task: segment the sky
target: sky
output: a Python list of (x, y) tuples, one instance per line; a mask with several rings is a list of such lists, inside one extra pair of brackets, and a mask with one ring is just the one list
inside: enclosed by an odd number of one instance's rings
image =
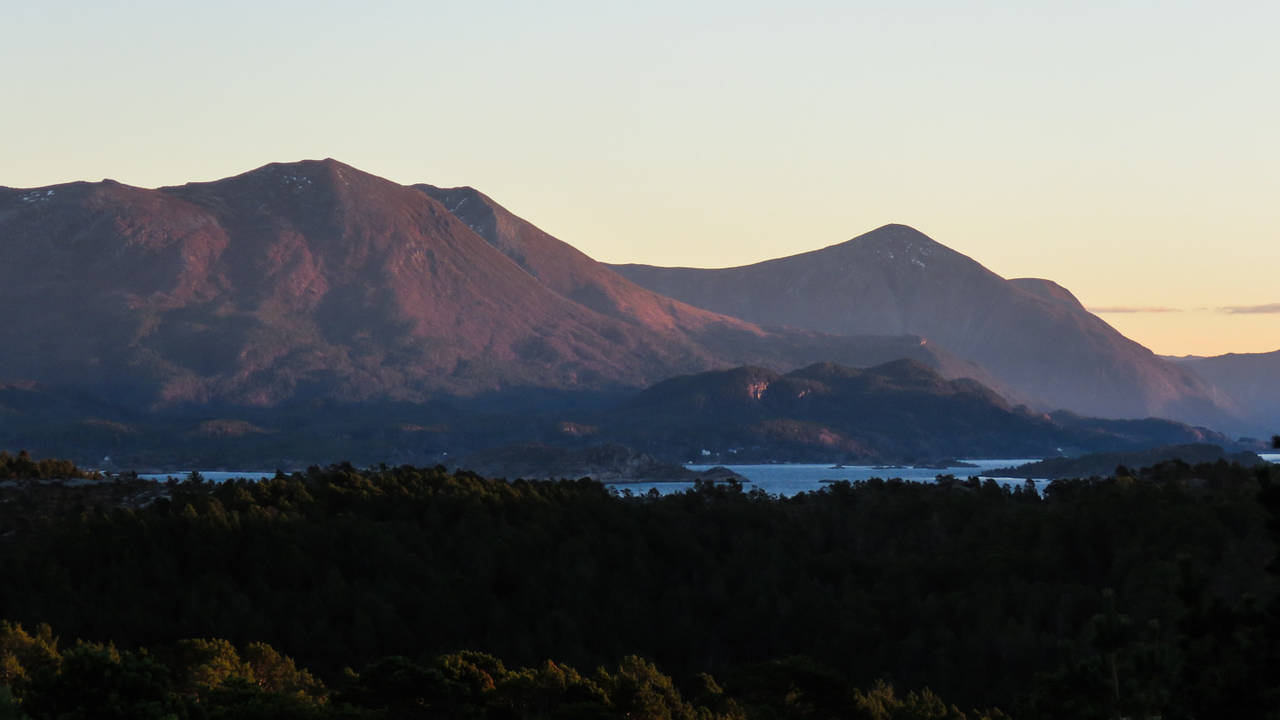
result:
[(271, 162), (330, 157), (398, 182), (475, 186), (512, 211), (601, 261), (706, 267), (738, 265), (833, 245), (892, 221), (911, 225), (1005, 277), (1043, 276), (1059, 282), (1121, 331), (1160, 354), (1213, 354), (1280, 350), (1280, 42), (1280, 2), (991, 1), (596, 2), (545, 0), (541, 2), (240, 2), (1, 1), (0, 186), (25, 187), (107, 178), (147, 188), (231, 176)]

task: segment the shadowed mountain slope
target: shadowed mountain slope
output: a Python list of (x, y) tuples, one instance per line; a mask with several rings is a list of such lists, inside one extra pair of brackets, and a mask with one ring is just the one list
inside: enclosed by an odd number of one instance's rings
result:
[(1188, 368), (1226, 393), (1240, 408), (1244, 417), (1243, 421), (1225, 426), (1264, 438), (1280, 432), (1280, 350), (1267, 353), (1234, 353), (1210, 357), (1189, 356), (1165, 358), (1183, 367)]
[[(717, 323), (724, 323), (726, 316), (695, 307), (640, 286), (568, 244), (548, 234), (471, 187), (443, 188), (422, 184), (412, 186), (433, 197), (479, 235), (554, 292), (612, 318), (656, 328), (706, 328), (707, 334), (714, 334)], [(796, 328), (767, 327), (769, 352), (753, 351), (769, 365), (795, 366), (821, 360), (867, 367), (900, 358), (913, 359), (934, 368), (947, 377), (971, 377), (1019, 400), (1018, 394), (978, 365), (957, 357), (954, 353), (912, 333), (829, 334)], [(770, 354), (783, 360), (768, 360)]]
[(740, 267), (721, 269), (664, 268), (640, 265), (612, 266), (621, 274), (654, 291), (708, 309), (761, 324), (794, 326), (843, 335), (917, 333), (982, 366), (1004, 385), (1044, 408), (1065, 408), (1089, 414), (1116, 417), (1165, 416), (1205, 423), (1219, 422), (1233, 411), (1230, 401), (1197, 376), (1158, 357), (1086, 311), (1068, 291), (1052, 282), (1038, 279), (1005, 280), (969, 258), (904, 225), (888, 225), (849, 241), (811, 252)]
[(424, 184), (412, 186), (435, 199), (491, 245), (548, 288), (569, 299), (607, 316), (655, 329), (698, 328), (727, 322), (724, 317), (655, 293), (627, 280), (601, 263), (516, 216), (479, 191), (468, 187), (446, 189)]
[(440, 394), (473, 394), (527, 388), (603, 389), (640, 386), (675, 374), (745, 363), (792, 367), (823, 358), (864, 366), (899, 357), (914, 357), (950, 375), (982, 375), (978, 369), (910, 336), (863, 338), (829, 337), (813, 331), (772, 330), (689, 306), (642, 289), (504, 211), (493, 211), (493, 233), (473, 219), (474, 230), (428, 192), (396, 184), (331, 160), (269, 165), (229, 179), (152, 190), (105, 181), (23, 190), (0, 188), (0, 264), (13, 272), (0, 289), (10, 334), (24, 339), (21, 348), (0, 354), (0, 378), (89, 389), (109, 400), (138, 405), (223, 404), (267, 407), (305, 398), (418, 400)]
[(603, 437), (646, 451), (677, 457), (697, 457), (706, 449), (715, 462), (789, 459), (801, 461), (930, 461), (954, 457), (1039, 456), (1198, 442), (1231, 443), (1227, 438), (1215, 432), (1167, 420), (1111, 420), (1083, 417), (1068, 413), (1040, 414), (1012, 406), (981, 383), (968, 379), (948, 380), (916, 361), (898, 360), (862, 370), (822, 362), (784, 374), (760, 368), (742, 367), (673, 378), (654, 385), (598, 420)]

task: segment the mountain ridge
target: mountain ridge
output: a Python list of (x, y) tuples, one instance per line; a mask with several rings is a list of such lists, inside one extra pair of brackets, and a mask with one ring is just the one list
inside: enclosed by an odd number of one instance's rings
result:
[(1166, 356), (1167, 360), (1191, 370), (1221, 389), (1239, 405), (1244, 413), (1243, 421), (1229, 425), (1233, 430), (1262, 437), (1268, 437), (1280, 431), (1280, 350), (1261, 353), (1231, 353), (1215, 356)]
[(1220, 421), (1235, 411), (1231, 401), (1195, 375), (1167, 363), (1085, 310), (1069, 291), (1052, 281), (1028, 278), (1007, 281), (971, 259), (906, 226), (893, 223), (841, 243), (786, 257), (725, 269), (665, 268), (635, 264), (610, 266), (623, 275), (652, 290), (715, 311), (766, 325), (787, 325), (834, 333), (913, 333), (934, 341), (985, 369), (1000, 382), (1044, 409), (1066, 408), (1094, 415), (1121, 417), (1171, 416), (1200, 423)]
[(867, 365), (904, 355), (928, 361), (949, 374), (982, 376), (982, 370), (912, 336), (848, 338), (801, 330), (773, 330), (689, 306), (639, 287), (484, 198), (499, 230), (526, 251), (523, 265), (446, 208), (427, 186), (403, 186), (328, 159), (269, 164), (229, 178), (147, 190), (106, 180), (0, 192), (0, 260), (6, 267), (39, 268), (0, 287), (0, 304), (13, 310), (15, 332), (31, 341), (33, 352), (0, 354), (0, 377), (92, 389), (110, 399), (147, 405), (224, 404), (265, 407), (304, 398), (420, 400), (440, 394), (476, 394), (525, 387), (602, 389), (641, 386), (671, 375), (750, 362), (789, 367), (822, 358)]

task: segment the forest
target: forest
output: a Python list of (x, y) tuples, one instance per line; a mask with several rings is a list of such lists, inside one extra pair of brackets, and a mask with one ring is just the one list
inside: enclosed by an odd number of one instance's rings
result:
[(1171, 462), (1096, 478), (1054, 481), (1044, 491), (945, 476), (930, 484), (878, 479), (782, 498), (730, 484), (703, 484), (678, 495), (616, 493), (589, 479), (543, 482), (507, 481), (437, 468), (334, 465), (259, 481), (206, 482), (198, 476), (158, 486), (129, 479), (71, 483), (32, 479), (0, 481), (0, 718), (110, 717), (859, 718), (1149, 718), (1280, 717), (1276, 650), (1280, 645), (1276, 550), (1280, 529), (1280, 467)]

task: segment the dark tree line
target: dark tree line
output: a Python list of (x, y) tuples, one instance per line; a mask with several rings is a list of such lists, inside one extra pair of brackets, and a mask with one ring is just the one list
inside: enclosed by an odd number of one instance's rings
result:
[(23, 450), (14, 456), (5, 451), (0, 451), (0, 480), (17, 479), (64, 479), (93, 477), (94, 474), (80, 470), (71, 461), (59, 459), (49, 459), (33, 460), (27, 451)]
[(349, 670), (330, 687), (269, 646), (258, 642), (239, 648), (224, 640), (184, 640), (168, 645), (132, 651), (96, 643), (78, 642), (64, 649), (47, 625), (30, 632), (21, 626), (0, 621), (0, 719), (89, 718), (151, 719), (320, 720), (557, 718), (582, 720), (618, 718), (684, 720), (746, 720), (753, 717), (839, 717), (857, 720), (997, 720), (1006, 716), (999, 712), (963, 713), (928, 690), (901, 694), (883, 682), (861, 690), (804, 660), (794, 658), (753, 667), (747, 676), (752, 687), (736, 697), (709, 675), (699, 674), (684, 692), (652, 663), (633, 655), (588, 673), (548, 659), (532, 667), (509, 668), (498, 658), (471, 650), (413, 659), (398, 655), (375, 660), (358, 672)]
[(537, 671), (549, 656), (576, 668), (618, 667), (619, 658), (650, 657), (688, 697), (700, 697), (710, 676), (747, 718), (807, 716), (794, 707), (778, 711), (780, 697), (804, 704), (810, 717), (847, 717), (856, 692), (874, 694), (877, 680), (908, 688), (930, 688), (959, 707), (1001, 707), (1018, 717), (1266, 717), (1276, 709), (1276, 520), (1280, 515), (1280, 471), (1223, 464), (1193, 466), (1175, 462), (1105, 478), (1055, 482), (1044, 492), (946, 477), (932, 484), (874, 480), (781, 499), (731, 486), (703, 486), (675, 496), (619, 497), (594, 481), (502, 482), (437, 468), (332, 466), (258, 482), (173, 482), (143, 505), (136, 483), (65, 489), (51, 505), (44, 485), (7, 491), (0, 508), (0, 617), (121, 648), (121, 658), (195, 637), (218, 637), (240, 649), (256, 643), (285, 651), (329, 687), (343, 688), (344, 668), (372, 668), (392, 657), (417, 658), (391, 673), (412, 688), (441, 656), (463, 648)]

